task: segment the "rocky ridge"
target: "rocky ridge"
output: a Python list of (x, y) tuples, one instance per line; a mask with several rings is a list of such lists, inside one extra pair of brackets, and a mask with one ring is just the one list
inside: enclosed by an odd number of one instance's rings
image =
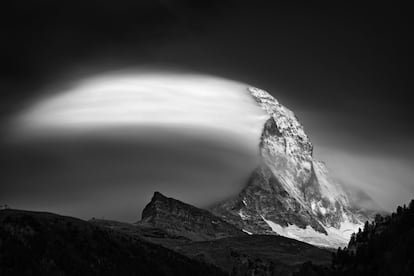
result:
[(141, 226), (155, 227), (162, 229), (171, 235), (180, 236), (187, 238), (193, 241), (200, 241), (216, 239), (228, 237), (241, 236), (245, 236), (246, 234), (233, 225), (214, 215), (209, 211), (197, 208), (193, 206), (172, 198), (167, 197), (158, 192), (155, 192), (149, 204), (144, 209), (142, 213), (142, 219), (137, 223)]

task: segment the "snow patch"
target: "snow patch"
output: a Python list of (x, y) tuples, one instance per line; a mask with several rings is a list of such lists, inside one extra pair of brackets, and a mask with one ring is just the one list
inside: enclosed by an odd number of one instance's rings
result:
[(262, 215), (262, 219), (271, 227), (272, 231), (279, 235), (298, 240), (312, 244), (318, 246), (335, 248), (340, 247), (346, 246), (348, 244), (351, 234), (357, 231), (359, 227), (362, 227), (362, 224), (355, 224), (347, 220), (341, 223), (341, 227), (338, 229), (334, 227), (326, 227), (325, 230), (327, 231), (328, 235), (318, 232), (308, 225), (305, 229), (299, 227), (295, 225), (289, 225), (285, 227), (266, 219)]
[(311, 208), (313, 213), (316, 214), (322, 214), (324, 217), (328, 212), (329, 210), (323, 206), (323, 205), (322, 201), (312, 201), (311, 204)]
[(321, 162), (314, 161), (313, 164), (315, 175), (321, 188), (321, 194), (326, 198), (332, 203), (334, 203), (339, 200), (341, 204), (346, 206), (349, 204), (343, 196), (344, 192), (341, 188), (334, 180), (329, 177), (329, 173), (325, 165)]
[(312, 201), (311, 204), (311, 208), (314, 213), (318, 212), (316, 210), (316, 205), (315, 201)]
[(325, 216), (327, 213), (327, 209), (324, 207), (323, 206), (319, 206), (319, 210), (321, 214)]
[(244, 215), (241, 209), (238, 214), (239, 214), (239, 215), (242, 219), (243, 220), (249, 219), (248, 218), (248, 216)]
[(254, 234), (244, 229), (242, 229), (243, 232), (249, 235), (253, 235)]

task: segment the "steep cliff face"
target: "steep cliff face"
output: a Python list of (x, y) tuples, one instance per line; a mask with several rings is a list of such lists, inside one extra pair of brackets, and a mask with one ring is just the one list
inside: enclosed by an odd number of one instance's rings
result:
[(185, 237), (194, 241), (199, 241), (216, 239), (234, 236), (245, 236), (246, 234), (236, 227), (228, 223), (210, 212), (193, 206), (172, 198), (167, 197), (158, 192), (155, 192), (151, 201), (144, 209), (142, 213), (142, 218), (139, 224), (144, 227), (145, 225), (162, 229), (172, 235)]
[(323, 163), (313, 159), (313, 147), (302, 126), (292, 111), (280, 104), (274, 97), (262, 90), (250, 87), (248, 90), (259, 106), (267, 112), (269, 118), (264, 125), (259, 147), (259, 151), (263, 161), (262, 165), (253, 172), (246, 186), (237, 197), (221, 203), (211, 208), (212, 212), (229, 222), (253, 234), (278, 234), (323, 246), (341, 246), (346, 244), (351, 233), (357, 230), (362, 224), (361, 215), (351, 211), (351, 207), (344, 191), (329, 176), (328, 171)]

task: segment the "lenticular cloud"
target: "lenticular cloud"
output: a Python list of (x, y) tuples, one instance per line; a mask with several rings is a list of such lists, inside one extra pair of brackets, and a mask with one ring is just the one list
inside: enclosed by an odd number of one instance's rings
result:
[(74, 84), (70, 89), (62, 91), (55, 91), (50, 95), (39, 100), (19, 115), (14, 125), (17, 131), (30, 135), (43, 135), (60, 133), (83, 132), (88, 132), (98, 129), (107, 129), (113, 127), (159, 126), (213, 129), (257, 137), (260, 133), (260, 123), (264, 118), (263, 112), (256, 106), (247, 92), (247, 85), (237, 82), (205, 75), (170, 73), (129, 73), (123, 74), (109, 74), (85, 79)]

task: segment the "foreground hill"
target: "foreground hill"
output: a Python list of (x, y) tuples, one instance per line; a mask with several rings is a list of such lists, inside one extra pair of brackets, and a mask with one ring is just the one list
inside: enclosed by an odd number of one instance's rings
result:
[(315, 265), (310, 263), (305, 264), (297, 275), (372, 275), (414, 275), (414, 200), (412, 200), (408, 207), (398, 207), (396, 212), (388, 216), (377, 215), (373, 222), (365, 224), (364, 229), (352, 235), (350, 240), (348, 246), (343, 249), (339, 248), (333, 259), (332, 263), (329, 267)]
[(211, 241), (195, 242), (179, 245), (171, 248), (182, 254), (219, 267), (233, 275), (289, 275), (298, 269), (299, 265), (309, 261), (319, 264), (328, 264), (331, 260), (331, 254), (328, 250), (321, 249), (306, 243), (280, 236), (258, 235), (253, 235), (245, 237), (234, 237)]
[(204, 241), (192, 241), (184, 237), (172, 235), (161, 229), (148, 227), (144, 227), (139, 224), (132, 224), (113, 221), (101, 220), (93, 220), (92, 223), (111, 228), (115, 231), (119, 231), (127, 235), (136, 236), (146, 240), (150, 242), (162, 245), (188, 257), (219, 267), (231, 275), (292, 275), (293, 272), (298, 271), (300, 266), (306, 262), (311, 262), (316, 264), (325, 265), (331, 262), (331, 252), (299, 241), (281, 236), (271, 235), (248, 235), (240, 237), (234, 237)]
[(331, 252), (290, 238), (273, 235), (249, 235), (221, 220), (207, 211), (168, 197), (156, 192), (151, 201), (144, 210), (142, 220), (135, 224), (104, 220), (91, 219), (91, 223), (117, 231), (129, 236), (135, 237), (162, 245), (190, 258), (216, 266), (232, 275), (290, 275), (298, 269), (301, 264), (310, 261), (317, 264), (328, 264), (331, 259)]
[(171, 234), (162, 229), (143, 225), (101, 220), (84, 221), (79, 219), (49, 213), (14, 210), (1, 210), (0, 215), (0, 275), (196, 275), (292, 275), (304, 262), (311, 261), (317, 264), (327, 264), (330, 260), (330, 252), (305, 243), (279, 236), (244, 235), (206, 241), (195, 241), (185, 237)]
[(0, 215), (0, 275), (151, 275), (226, 275), (216, 268), (191, 259), (159, 245), (153, 244), (133, 236), (78, 219), (49, 213), (14, 210), (1, 210)]

